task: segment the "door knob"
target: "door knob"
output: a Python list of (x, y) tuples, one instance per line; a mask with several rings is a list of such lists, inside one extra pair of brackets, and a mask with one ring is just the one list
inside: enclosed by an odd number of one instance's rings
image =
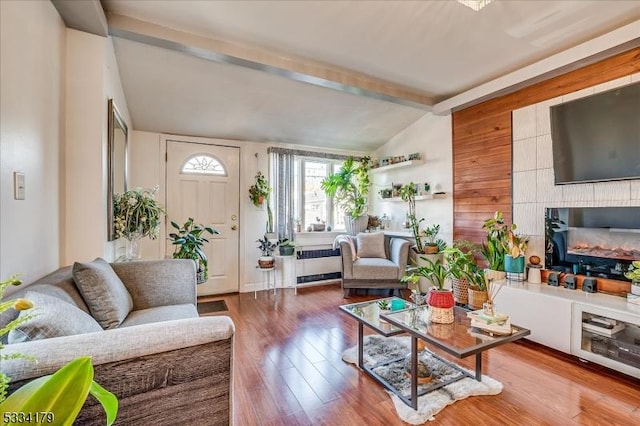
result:
[(237, 230), (238, 226), (237, 228), (237, 225), (232, 225), (231, 228), (231, 230), (235, 230), (233, 231)]

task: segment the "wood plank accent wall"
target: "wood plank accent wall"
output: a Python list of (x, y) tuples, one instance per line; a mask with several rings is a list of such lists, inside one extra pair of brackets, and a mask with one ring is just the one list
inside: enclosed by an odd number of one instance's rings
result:
[(511, 111), (634, 73), (640, 72), (640, 48), (636, 48), (612, 57), (511, 93), (456, 112), (452, 114), (454, 205), (454, 239), (467, 239), (478, 242), (482, 241), (486, 234), (481, 229), (483, 221), (492, 216), (497, 209), (503, 211), (506, 221), (510, 223), (512, 215), (512, 132)]

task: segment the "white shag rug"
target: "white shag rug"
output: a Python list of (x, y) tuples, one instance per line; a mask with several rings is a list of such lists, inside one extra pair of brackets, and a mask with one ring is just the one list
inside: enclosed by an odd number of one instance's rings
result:
[[(481, 383), (471, 378), (467, 377), (421, 396), (418, 399), (418, 411), (414, 410), (394, 394), (389, 392), (399, 417), (409, 424), (418, 425), (435, 419), (435, 415), (447, 406), (471, 396), (488, 395), (495, 395), (502, 392), (503, 384), (487, 376), (483, 375)], [(365, 365), (372, 366), (382, 359), (387, 357), (408, 354), (410, 350), (410, 336), (392, 337), (386, 337), (374, 335), (364, 336), (364, 355), (363, 360)], [(344, 351), (341, 358), (346, 362), (357, 365), (357, 345)], [(409, 378), (401, 378), (398, 380), (409, 382)], [(434, 371), (434, 381), (438, 373)], [(396, 369), (392, 374), (398, 374)], [(405, 391), (409, 384), (405, 384)]]

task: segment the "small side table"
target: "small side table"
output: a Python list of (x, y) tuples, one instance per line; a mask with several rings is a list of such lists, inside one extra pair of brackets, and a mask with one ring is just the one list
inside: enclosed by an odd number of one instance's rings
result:
[[(259, 266), (255, 266), (256, 270), (259, 271), (266, 276), (262, 277), (266, 279), (266, 285), (267, 286), (263, 285), (263, 290), (268, 290), (273, 289), (273, 294), (276, 295), (276, 267), (266, 268), (260, 268)], [(254, 291), (254, 299), (257, 298), (257, 288)], [(264, 284), (264, 279), (263, 282)]]

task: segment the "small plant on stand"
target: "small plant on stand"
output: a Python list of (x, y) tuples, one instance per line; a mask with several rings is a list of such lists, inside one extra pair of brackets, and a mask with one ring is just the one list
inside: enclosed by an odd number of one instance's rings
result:
[(290, 256), (294, 254), (295, 250), (295, 244), (294, 242), (290, 240), (285, 238), (285, 239), (280, 240), (278, 244), (279, 248), (280, 255), (285, 256)]
[(445, 250), (446, 246), (446, 242), (438, 237), (440, 229), (440, 225), (435, 224), (431, 226), (424, 229), (422, 233), (426, 241), (423, 246), (423, 252), (426, 254), (436, 254), (441, 252)]
[(273, 268), (275, 264), (275, 260), (273, 257), (273, 252), (278, 245), (278, 242), (274, 243), (265, 236), (261, 239), (258, 239), (257, 242), (259, 243), (258, 247), (261, 251), (262, 255), (258, 260), (258, 264), (260, 268), (265, 269)]

